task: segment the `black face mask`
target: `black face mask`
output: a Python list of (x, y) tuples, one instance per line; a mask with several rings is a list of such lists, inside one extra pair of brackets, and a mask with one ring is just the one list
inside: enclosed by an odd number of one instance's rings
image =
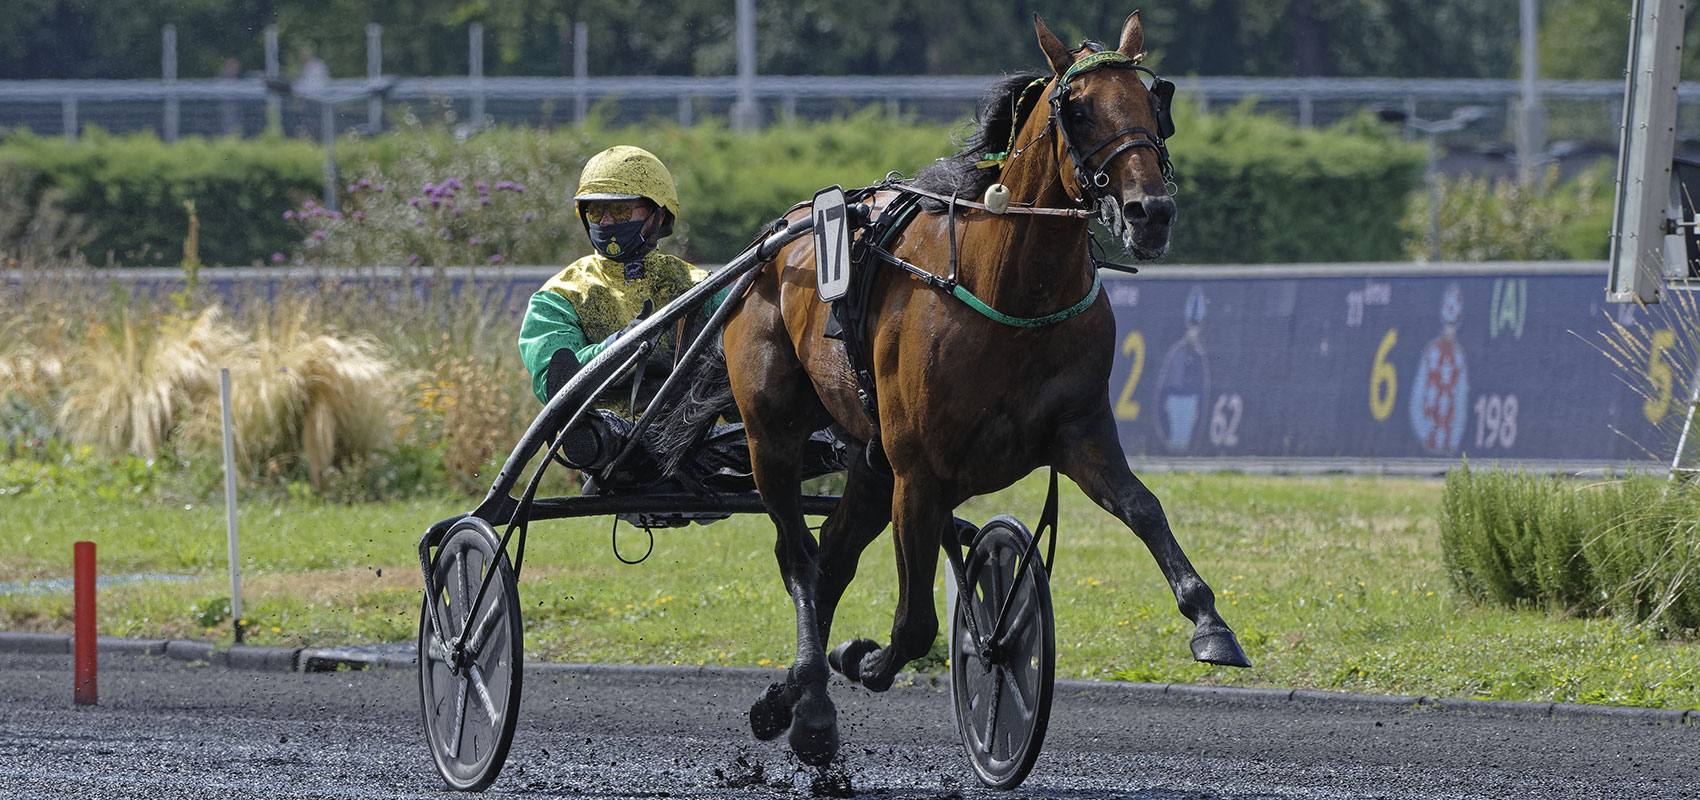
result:
[(592, 244), (598, 252), (615, 261), (629, 265), (639, 261), (654, 247), (654, 243), (647, 240), (643, 231), (648, 219), (634, 219), (626, 222), (604, 225), (592, 222), (587, 224), (588, 233)]

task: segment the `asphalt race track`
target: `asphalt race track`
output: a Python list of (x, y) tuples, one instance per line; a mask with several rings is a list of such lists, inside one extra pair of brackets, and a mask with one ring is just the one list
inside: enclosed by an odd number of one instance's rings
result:
[[(834, 679), (844, 745), (841, 761), (823, 774), (794, 762), (779, 743), (756, 742), (747, 732), (746, 706), (777, 670), (573, 666), (528, 664), (517, 737), (503, 773), (487, 795), (531, 797), (764, 798), (856, 795), (871, 798), (1136, 798), (1140, 800), (1322, 798), (1671, 798), (1700, 796), (1700, 731), (1682, 713), (1629, 710), (1126, 684), (1060, 683), (1043, 756), (1021, 789), (1004, 795), (979, 789), (953, 731), (947, 691), (925, 680), (876, 696)], [(96, 707), (72, 704), (72, 657), (8, 649), (0, 641), (0, 798), (444, 798), (423, 739), (414, 670), (404, 667), (310, 673), (239, 668), (103, 650)]]

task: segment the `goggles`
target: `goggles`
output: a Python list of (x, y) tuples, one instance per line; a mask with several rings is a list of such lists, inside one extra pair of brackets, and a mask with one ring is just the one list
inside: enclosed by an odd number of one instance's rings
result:
[[(614, 224), (630, 222), (634, 217), (645, 218), (649, 215), (647, 204), (644, 200), (591, 200), (580, 202), (580, 212), (586, 220), (600, 222), (606, 215)], [(645, 213), (638, 214), (639, 209)]]

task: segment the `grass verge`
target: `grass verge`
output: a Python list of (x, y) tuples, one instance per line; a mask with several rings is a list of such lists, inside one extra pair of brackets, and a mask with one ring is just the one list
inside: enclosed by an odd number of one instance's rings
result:
[[(1058, 677), (1191, 683), (1685, 708), (1700, 707), (1700, 648), (1692, 639), (1656, 637), (1624, 621), (1566, 617), (1559, 608), (1479, 606), (1452, 588), (1442, 563), (1437, 518), (1443, 486), (1438, 481), (1344, 477), (1308, 478), (1166, 474), (1148, 477), (1190, 558), (1216, 591), (1221, 612), (1240, 634), (1255, 667), (1245, 671), (1193, 663), (1186, 644), (1190, 629), (1140, 541), (1065, 481), (1053, 597), (1058, 618)], [(772, 557), (772, 526), (761, 516), (657, 533), (654, 552), (639, 566), (623, 566), (609, 553), (611, 520), (554, 521), (535, 524), (520, 584), (528, 659), (580, 662), (787, 665), (794, 645), (790, 612)], [(447, 499), (382, 505), (270, 504), (244, 507), (241, 518), (244, 600), (252, 644), (295, 647), (414, 639), (419, 602), (418, 535), (428, 523), (471, 506), (467, 500)], [(68, 492), (36, 493), (4, 498), (10, 547), (0, 566), (0, 583), (69, 576), (73, 541), (96, 541), (101, 574), (155, 573), (192, 576), (193, 581), (122, 584), (102, 591), (97, 602), (102, 634), (230, 642), (223, 507), (173, 505)], [(834, 640), (860, 635), (886, 640), (896, 592), (889, 534), (870, 547), (838, 616)], [(0, 628), (69, 633), (72, 599), (66, 594), (28, 594), (15, 583), (0, 598)], [(1033, 476), (1004, 492), (968, 503), (958, 514), (978, 522), (1003, 512), (1034, 520), (1043, 500), (1043, 476)], [(618, 546), (630, 558), (648, 547), (644, 533), (621, 525)], [(921, 667), (940, 667), (943, 646)], [(942, 577), (934, 601), (943, 609)]]

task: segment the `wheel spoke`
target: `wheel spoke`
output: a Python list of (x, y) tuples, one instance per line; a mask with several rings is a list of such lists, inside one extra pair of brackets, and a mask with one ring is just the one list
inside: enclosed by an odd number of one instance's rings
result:
[(497, 709), (488, 690), (483, 672), (477, 665), (473, 663), (469, 668), (469, 682), (475, 693), (492, 725), (500, 725), (500, 714)]
[(490, 632), (495, 626), (499, 618), (501, 607), (499, 598), (493, 595), (488, 595), (489, 602), (476, 625), (471, 626), (472, 632), (466, 645), (466, 649), (470, 657), (477, 658), (481, 653), (488, 639)]
[(452, 759), (458, 759), (463, 738), (465, 734), (465, 714), (467, 701), (470, 690), (466, 680), (462, 679), (457, 693), (454, 717), (447, 743), (449, 747), (447, 755)]

